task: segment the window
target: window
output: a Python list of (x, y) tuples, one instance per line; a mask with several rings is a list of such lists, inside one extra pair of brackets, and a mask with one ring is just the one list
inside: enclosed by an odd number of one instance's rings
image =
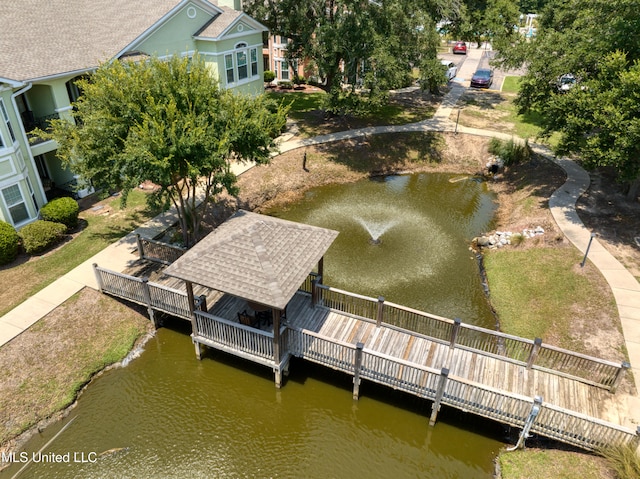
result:
[(287, 81), (290, 79), (289, 72), (289, 66), (287, 61), (285, 60), (281, 60), (280, 62), (280, 66), (281, 80)]
[(34, 207), (37, 211), (38, 208), (35, 193), (30, 181), (29, 177), (26, 177), (26, 181), (28, 186), (30, 195), (32, 200), (32, 203)]
[(27, 208), (18, 184), (13, 185), (3, 189), (2, 192), (3, 197), (12, 219), (14, 226), (27, 220), (30, 218)]
[[(11, 140), (11, 145), (16, 140), (9, 118), (3, 102), (0, 98), (0, 118), (5, 124), (10, 136)], [(10, 146), (5, 143), (2, 135), (0, 133), (0, 147)]]
[(235, 82), (234, 72), (233, 57), (230, 53), (224, 56), (226, 57), (225, 58), (226, 80), (227, 84), (231, 84)]
[(258, 77), (259, 73), (258, 64), (258, 49), (255, 47), (249, 49), (246, 43), (242, 42), (235, 45), (235, 50), (231, 53), (224, 54), (224, 62), (226, 78), (226, 85), (234, 84), (236, 81), (241, 82)]
[(251, 55), (250, 59), (251, 63), (251, 75), (253, 76), (257, 76), (258, 74), (258, 66), (257, 53), (257, 49), (253, 47), (250, 51), (250, 55)]
[(238, 72), (238, 79), (243, 80), (248, 77), (247, 62), (247, 55), (245, 50), (236, 53), (237, 64)]

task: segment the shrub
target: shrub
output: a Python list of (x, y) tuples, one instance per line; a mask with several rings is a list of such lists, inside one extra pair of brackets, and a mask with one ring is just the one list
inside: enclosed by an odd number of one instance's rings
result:
[(20, 234), (25, 251), (29, 254), (36, 254), (41, 253), (63, 240), (67, 229), (65, 224), (42, 220), (38, 220), (21, 229)]
[(503, 161), (505, 166), (508, 166), (529, 161), (531, 157), (531, 149), (527, 140), (523, 143), (510, 140), (505, 142), (496, 138), (492, 138), (489, 145), (489, 152), (494, 155), (500, 157)]
[(42, 219), (46, 221), (64, 224), (69, 230), (75, 228), (78, 224), (79, 207), (77, 201), (69, 197), (63, 197), (52, 200), (41, 208), (40, 213)]
[(293, 89), (293, 83), (289, 81), (282, 81), (278, 83), (278, 87), (282, 89)]
[(633, 445), (627, 444), (628, 445), (615, 446), (606, 448), (599, 453), (606, 458), (610, 466), (615, 472), (617, 478), (624, 479), (631, 479), (640, 477), (640, 457), (636, 451), (636, 449)]
[(307, 83), (306, 79), (304, 77), (297, 74), (295, 74), (293, 78), (293, 83), (296, 85), (303, 85)]
[(0, 220), (0, 265), (8, 264), (14, 260), (18, 254), (20, 243), (20, 238), (14, 227), (8, 223)]
[(274, 80), (276, 76), (274, 72), (270, 70), (266, 70), (263, 74), (264, 81), (265, 83), (269, 83), (273, 81)]

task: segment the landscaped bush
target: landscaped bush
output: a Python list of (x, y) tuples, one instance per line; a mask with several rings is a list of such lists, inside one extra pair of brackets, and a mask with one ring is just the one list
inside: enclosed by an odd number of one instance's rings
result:
[(278, 87), (282, 89), (293, 89), (293, 83), (289, 81), (280, 81), (282, 82), (278, 82)]
[(65, 224), (48, 221), (38, 220), (21, 229), (19, 234), (22, 239), (22, 243), (25, 250), (28, 254), (37, 254), (45, 251), (52, 246), (58, 243), (64, 239), (67, 228)]
[(506, 166), (527, 162), (531, 157), (531, 149), (527, 140), (523, 143), (510, 140), (505, 142), (496, 138), (492, 138), (489, 145), (489, 152), (494, 155), (501, 158)]
[(276, 76), (274, 72), (270, 70), (266, 70), (263, 74), (264, 80), (265, 83), (269, 83), (273, 81), (274, 80)]
[(69, 197), (62, 197), (52, 200), (41, 208), (40, 213), (43, 220), (63, 224), (70, 230), (76, 227), (78, 223), (79, 207), (77, 201)]
[(20, 244), (20, 238), (14, 227), (8, 223), (0, 220), (0, 265), (7, 264), (13, 261), (16, 257), (18, 253)]

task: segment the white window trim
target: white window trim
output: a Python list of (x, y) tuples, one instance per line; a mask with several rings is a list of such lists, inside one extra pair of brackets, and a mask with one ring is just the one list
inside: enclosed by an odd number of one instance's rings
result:
[[(25, 196), (23, 189), (20, 182), (17, 182), (0, 188), (0, 200), (2, 201), (8, 216), (7, 220), (16, 228), (26, 224), (33, 220), (32, 213), (29, 208)], [(13, 204), (12, 205), (8, 205), (5, 199), (3, 191), (13, 186), (17, 186), (21, 197), (21, 201)], [(10, 208), (20, 204), (24, 204), (28, 217), (23, 221), (18, 223), (14, 223), (13, 217), (11, 215)]]
[(0, 98), (0, 120), (3, 126), (0, 129), (0, 151), (12, 148), (15, 140), (7, 141), (7, 139), (11, 140), (11, 135), (7, 128), (7, 124), (9, 123), (8, 113), (5, 106), (4, 102), (2, 98)]
[[(223, 54), (224, 78), (226, 87), (230, 88), (252, 82), (260, 78), (260, 69), (258, 60), (259, 55), (262, 51), (261, 46), (249, 45), (245, 42), (240, 42), (233, 48), (235, 49), (220, 53)], [(238, 61), (238, 53), (244, 52), (246, 62), (244, 66), (247, 72), (247, 77), (240, 79)], [(226, 62), (228, 56), (232, 58), (233, 80), (232, 82), (228, 82), (228, 70)], [(255, 50), (256, 63), (257, 67), (257, 72), (254, 76), (251, 66), (251, 54), (252, 50)]]

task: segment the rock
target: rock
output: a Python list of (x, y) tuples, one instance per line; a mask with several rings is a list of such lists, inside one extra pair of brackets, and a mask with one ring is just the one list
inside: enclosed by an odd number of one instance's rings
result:
[(476, 241), (479, 246), (485, 246), (489, 245), (490, 238), (489, 240), (489, 238), (485, 236), (482, 236), (476, 239), (478, 240)]

